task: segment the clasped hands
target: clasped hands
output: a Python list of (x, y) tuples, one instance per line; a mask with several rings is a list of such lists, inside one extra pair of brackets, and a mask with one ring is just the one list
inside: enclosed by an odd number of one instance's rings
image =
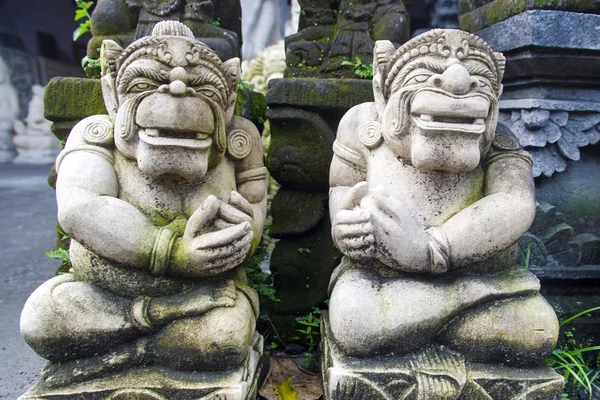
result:
[[(246, 257), (250, 249), (254, 235), (253, 228), (255, 224), (254, 219), (254, 212), (250, 203), (238, 193), (233, 191), (230, 196), (229, 203), (225, 203), (212, 195), (208, 196), (198, 209), (191, 215), (188, 221), (182, 238), (177, 241), (177, 254), (176, 259), (183, 259), (184, 271), (180, 271), (179, 275), (195, 276), (199, 277), (213, 275), (230, 269), (240, 264)], [(172, 269), (181, 270), (183, 266), (172, 265)], [(183, 262), (175, 260), (170, 264), (177, 264)]]
[(430, 254), (427, 233), (418, 224), (404, 203), (390, 194), (384, 187), (380, 186), (370, 189), (367, 182), (360, 182), (349, 190), (342, 199), (339, 209), (333, 220), (333, 239), (340, 251), (349, 258), (361, 261), (376, 259), (393, 269), (409, 272), (427, 272), (431, 270)]

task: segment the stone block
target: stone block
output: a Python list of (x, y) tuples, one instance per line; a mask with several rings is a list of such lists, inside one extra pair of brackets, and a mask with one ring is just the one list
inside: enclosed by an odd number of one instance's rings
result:
[[(282, 238), (290, 236), (299, 235), (308, 231), (315, 227), (323, 218), (326, 214), (327, 193), (319, 192), (301, 192), (282, 188), (278, 192), (273, 200), (271, 207), (273, 222), (270, 232), (270, 236), (277, 238)], [(300, 214), (303, 218), (297, 218)]]
[(335, 133), (318, 113), (295, 108), (279, 107), (270, 109), (267, 114), (270, 121), (271, 131), (271, 140), (267, 156), (267, 166), (274, 179), (279, 183), (287, 187), (300, 191), (319, 190), (323, 191), (328, 189), (329, 166), (334, 153), (332, 149)]
[(551, 400), (560, 399), (563, 388), (563, 378), (548, 367), (518, 368), (500, 365), (469, 363), (459, 354), (441, 345), (432, 345), (413, 354), (376, 356), (365, 359), (346, 356), (338, 347), (329, 326), (329, 313), (324, 311), (321, 318), (321, 363), (326, 400), (355, 399), (383, 400), (392, 398), (434, 400), (481, 400), (519, 398)]
[[(559, 1), (553, 0), (459, 0), (459, 9), (460, 11), (459, 22), (461, 29), (471, 32), (475, 32), (498, 23), (525, 12), (529, 10), (545, 10), (568, 11), (582, 13), (600, 13), (600, 0), (563, 0)], [(558, 25), (549, 25), (548, 28), (562, 28), (570, 24), (562, 22)]]
[(297, 238), (284, 238), (278, 242), (272, 254), (270, 264), (277, 296), (281, 301), (275, 305), (277, 313), (307, 313), (326, 299), (330, 276), (334, 269), (339, 263), (341, 254), (334, 248), (331, 237), (331, 226), (328, 218), (324, 218), (317, 227)]

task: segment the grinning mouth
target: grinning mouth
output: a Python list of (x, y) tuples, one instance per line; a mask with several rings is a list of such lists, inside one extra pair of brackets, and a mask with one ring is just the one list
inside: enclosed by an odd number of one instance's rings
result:
[(146, 128), (139, 128), (139, 134), (140, 140), (154, 146), (165, 146), (182, 147), (196, 149), (204, 149), (210, 147), (212, 141), (209, 134), (205, 133), (185, 130)]
[(485, 125), (486, 120), (483, 118), (455, 117), (439, 115), (417, 114), (418, 115), (413, 114), (412, 118), (420, 129), (427, 131), (439, 131), (460, 132), (476, 134), (482, 134), (485, 130), (486, 126)]

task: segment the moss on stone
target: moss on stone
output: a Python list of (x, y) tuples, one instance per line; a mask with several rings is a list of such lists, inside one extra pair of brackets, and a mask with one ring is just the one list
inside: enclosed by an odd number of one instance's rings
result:
[(96, 79), (74, 78), (65, 78), (60, 77), (51, 79), (46, 88), (44, 97), (45, 113), (45, 117), (51, 121), (55, 122), (59, 121), (80, 120), (91, 115), (108, 114), (103, 100), (100, 80)]

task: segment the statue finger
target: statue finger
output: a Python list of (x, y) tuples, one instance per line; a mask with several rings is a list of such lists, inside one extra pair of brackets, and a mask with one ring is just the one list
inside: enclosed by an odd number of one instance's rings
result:
[(252, 205), (242, 195), (235, 191), (232, 191), (230, 197), (229, 204), (242, 211), (253, 219), (254, 217), (254, 211)]
[(237, 224), (245, 222), (253, 223), (254, 222), (251, 216), (246, 213), (246, 212), (226, 203), (222, 202), (219, 208), (218, 217), (225, 221), (233, 224)]
[(335, 237), (339, 239), (346, 238), (354, 238), (371, 234), (374, 232), (373, 225), (369, 222), (366, 223), (348, 224), (338, 224), (333, 228)]
[(382, 187), (378, 187), (370, 191), (373, 200), (377, 208), (394, 220), (400, 222), (407, 222), (413, 219), (412, 215), (404, 203), (391, 196), (387, 190)]
[(373, 258), (375, 251), (374, 246), (370, 246), (368, 247), (363, 249), (353, 250), (349, 250), (343, 253), (350, 258), (356, 260), (368, 260), (372, 258)]
[(219, 209), (220, 202), (214, 195), (209, 195), (202, 204), (192, 215), (188, 220), (184, 234), (184, 237), (189, 240), (193, 238), (201, 229), (205, 227), (214, 220)]
[(357, 250), (366, 248), (372, 246), (375, 242), (374, 235), (364, 235), (359, 237), (347, 238), (338, 241), (342, 242), (344, 247), (351, 250)]
[(244, 259), (245, 255), (240, 252), (236, 252), (231, 255), (227, 257), (219, 258), (215, 260), (208, 262), (203, 265), (203, 269), (208, 270), (219, 268), (224, 270), (232, 268), (240, 264)]
[(369, 222), (371, 218), (371, 214), (369, 211), (361, 210), (340, 210), (336, 215), (334, 221), (334, 225), (347, 224), (357, 224)]
[(225, 229), (201, 235), (194, 239), (193, 240), (192, 245), (194, 249), (213, 249), (230, 245), (237, 240), (245, 236), (251, 230), (251, 226), (249, 222), (244, 222)]
[(362, 198), (367, 195), (369, 190), (367, 181), (364, 181), (359, 183), (350, 189), (346, 194), (343, 200), (340, 208), (343, 209), (350, 210), (354, 208), (359, 205)]

